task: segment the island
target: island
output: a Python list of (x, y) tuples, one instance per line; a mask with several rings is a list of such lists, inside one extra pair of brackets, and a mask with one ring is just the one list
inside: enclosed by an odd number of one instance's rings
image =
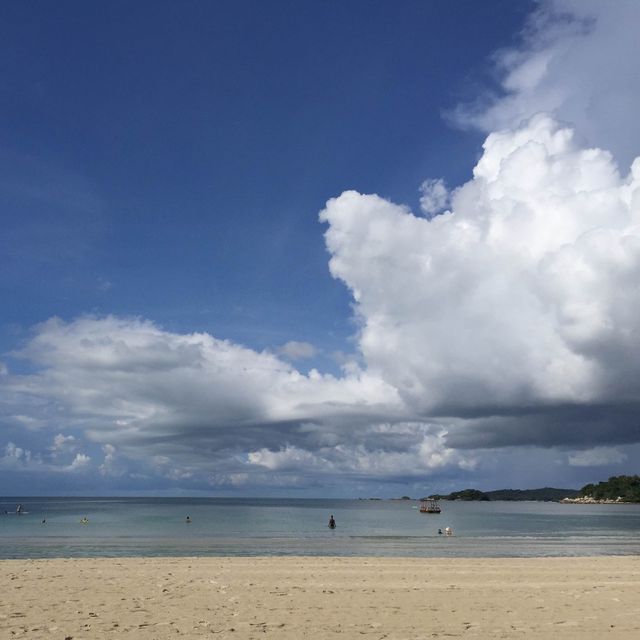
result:
[(636, 475), (630, 476), (623, 475), (610, 477), (607, 481), (602, 481), (597, 484), (587, 484), (581, 490), (579, 496), (563, 498), (562, 502), (567, 503), (590, 504), (601, 504), (640, 503), (640, 476)]
[(523, 489), (506, 489), (487, 491), (481, 491), (477, 489), (465, 489), (460, 491), (456, 491), (446, 495), (436, 494), (423, 499), (470, 501), (560, 501), (566, 498), (576, 498), (580, 496), (580, 491), (573, 489), (565, 489), (547, 487), (543, 488), (522, 490)]
[(549, 487), (534, 489), (506, 489), (486, 491), (471, 488), (452, 492), (448, 494), (432, 494), (420, 500), (491, 501), (549, 501), (567, 503), (588, 504), (629, 503), (640, 503), (640, 476), (621, 475), (612, 477), (597, 484), (588, 484), (580, 489), (564, 489)]

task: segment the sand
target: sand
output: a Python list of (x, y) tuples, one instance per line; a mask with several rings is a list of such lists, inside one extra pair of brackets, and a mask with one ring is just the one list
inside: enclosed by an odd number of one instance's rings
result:
[(0, 560), (0, 638), (134, 638), (138, 639), (167, 638), (333, 638), (412, 639), (435, 638), (572, 638), (589, 639), (640, 638), (640, 557), (499, 559), (319, 558), (205, 558)]

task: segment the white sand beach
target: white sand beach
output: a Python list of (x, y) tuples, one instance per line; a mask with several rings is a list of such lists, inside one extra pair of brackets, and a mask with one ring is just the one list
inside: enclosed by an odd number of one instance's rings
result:
[(640, 637), (640, 557), (550, 558), (520, 559), (442, 559), (301, 557), (198, 557), (194, 558), (1, 560), (0, 585), (0, 637), (5, 638), (135, 638), (146, 639), (214, 637), (219, 638), (369, 638), (395, 640), (434, 638), (515, 638), (636, 639)]

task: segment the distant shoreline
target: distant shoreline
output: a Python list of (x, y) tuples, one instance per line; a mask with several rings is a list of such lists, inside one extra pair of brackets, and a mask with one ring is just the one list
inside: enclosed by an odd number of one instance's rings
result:
[(590, 496), (581, 496), (574, 498), (565, 498), (559, 501), (561, 504), (580, 504), (589, 505), (598, 504), (621, 505), (638, 505), (640, 502), (634, 501), (629, 501), (621, 499), (597, 499)]

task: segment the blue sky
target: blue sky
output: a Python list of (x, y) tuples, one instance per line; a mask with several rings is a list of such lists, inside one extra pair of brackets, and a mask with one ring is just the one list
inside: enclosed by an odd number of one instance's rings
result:
[[(639, 345), (632, 310), (637, 206), (627, 174), (638, 149), (637, 134), (629, 135), (640, 92), (633, 75), (632, 3), (622, 2), (609, 14), (599, 2), (264, 2), (11, 3), (0, 9), (0, 300), (0, 356), (5, 410), (0, 417), (0, 476), (12, 492), (168, 492), (258, 495), (395, 495), (468, 486), (576, 485), (636, 468), (638, 434), (634, 358)], [(618, 255), (581, 239), (605, 231), (616, 236), (620, 260), (604, 265), (602, 255)], [(602, 203), (586, 214), (578, 195), (588, 192)], [(609, 71), (606, 66), (627, 53), (630, 69)], [(581, 281), (577, 263), (592, 265), (596, 276)], [(485, 240), (475, 245), (459, 229), (475, 228)], [(596, 148), (609, 150), (592, 159), (581, 151)], [(571, 129), (572, 143), (558, 143)]]
[(443, 126), (442, 113), (468, 92), (496, 45), (508, 45), (521, 25), (525, 7), (502, 1), (485, 9), (476, 3), (406, 2), (400, 11), (390, 3), (350, 2), (280, 2), (267, 7), (258, 2), (94, 4), (70, 3), (4, 6), (1, 30), (3, 68), (2, 149), (5, 239), (3, 297), (14, 300), (4, 311), (4, 345), (11, 342), (14, 325), (24, 329), (53, 315), (70, 318), (85, 312), (142, 315), (178, 331), (206, 330), (260, 349), (293, 340), (310, 341), (330, 350), (347, 349), (350, 326), (348, 293), (328, 274), (326, 253), (317, 214), (328, 198), (348, 188), (378, 193), (415, 206), (424, 175), (447, 175), (455, 183), (467, 177), (481, 138)]

